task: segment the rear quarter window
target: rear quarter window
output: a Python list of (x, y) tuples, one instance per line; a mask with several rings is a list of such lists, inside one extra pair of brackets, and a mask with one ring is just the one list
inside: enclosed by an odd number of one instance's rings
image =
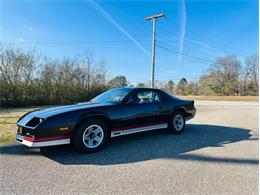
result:
[(160, 93), (163, 95), (163, 99), (165, 102), (174, 101), (172, 100), (180, 101), (181, 99), (174, 96), (167, 92), (163, 91)]

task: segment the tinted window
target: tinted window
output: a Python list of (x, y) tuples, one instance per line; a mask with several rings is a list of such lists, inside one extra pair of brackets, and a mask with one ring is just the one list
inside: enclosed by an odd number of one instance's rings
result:
[(139, 91), (141, 92), (137, 92), (136, 97), (137, 101), (136, 99), (136, 103), (141, 104), (145, 103), (149, 103), (160, 102), (161, 100), (160, 94), (156, 91)]

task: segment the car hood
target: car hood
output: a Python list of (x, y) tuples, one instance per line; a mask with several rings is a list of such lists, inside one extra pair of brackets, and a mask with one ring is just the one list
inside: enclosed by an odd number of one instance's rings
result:
[(17, 124), (21, 126), (26, 126), (26, 125), (29, 121), (35, 117), (43, 119), (49, 118), (48, 117), (60, 114), (77, 110), (85, 109), (89, 108), (93, 108), (97, 107), (114, 105), (116, 103), (110, 102), (83, 102), (85, 103), (80, 103), (76, 104), (61, 106), (56, 106), (52, 107), (44, 108), (30, 112), (25, 115), (18, 120)]

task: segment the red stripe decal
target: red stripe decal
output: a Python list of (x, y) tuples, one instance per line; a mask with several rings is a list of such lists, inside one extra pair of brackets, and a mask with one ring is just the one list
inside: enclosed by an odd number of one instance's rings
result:
[(23, 139), (31, 142), (35, 142), (50, 141), (62, 139), (66, 139), (71, 137), (71, 135), (63, 135), (65, 136), (60, 136), (50, 137), (42, 138), (34, 139), (26, 136), (25, 135)]
[(144, 127), (153, 125), (157, 125), (169, 123), (166, 121), (162, 121), (164, 122), (161, 122), (157, 123), (159, 122), (154, 122), (148, 123), (137, 125), (126, 126), (122, 127), (112, 128), (111, 131), (117, 131), (129, 129), (134, 128)]

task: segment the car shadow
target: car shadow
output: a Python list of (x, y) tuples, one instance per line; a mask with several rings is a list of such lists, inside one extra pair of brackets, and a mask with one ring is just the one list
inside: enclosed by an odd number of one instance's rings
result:
[(185, 131), (181, 134), (177, 135), (172, 135), (167, 132), (167, 130), (159, 130), (114, 138), (109, 141), (101, 151), (89, 154), (84, 154), (74, 151), (70, 145), (48, 147), (42, 150), (36, 148), (32, 149), (21, 145), (9, 145), (0, 147), (0, 154), (19, 155), (42, 155), (52, 160), (64, 165), (82, 165), (86, 164), (99, 165), (107, 165), (131, 163), (161, 158), (197, 161), (231, 163), (258, 164), (258, 159), (245, 159), (221, 158), (195, 155), (193, 154), (185, 154), (185, 153), (208, 147), (222, 147), (226, 144), (232, 143), (244, 140), (250, 140), (251, 135), (249, 129), (236, 128), (232, 127), (208, 125), (187, 124)]

